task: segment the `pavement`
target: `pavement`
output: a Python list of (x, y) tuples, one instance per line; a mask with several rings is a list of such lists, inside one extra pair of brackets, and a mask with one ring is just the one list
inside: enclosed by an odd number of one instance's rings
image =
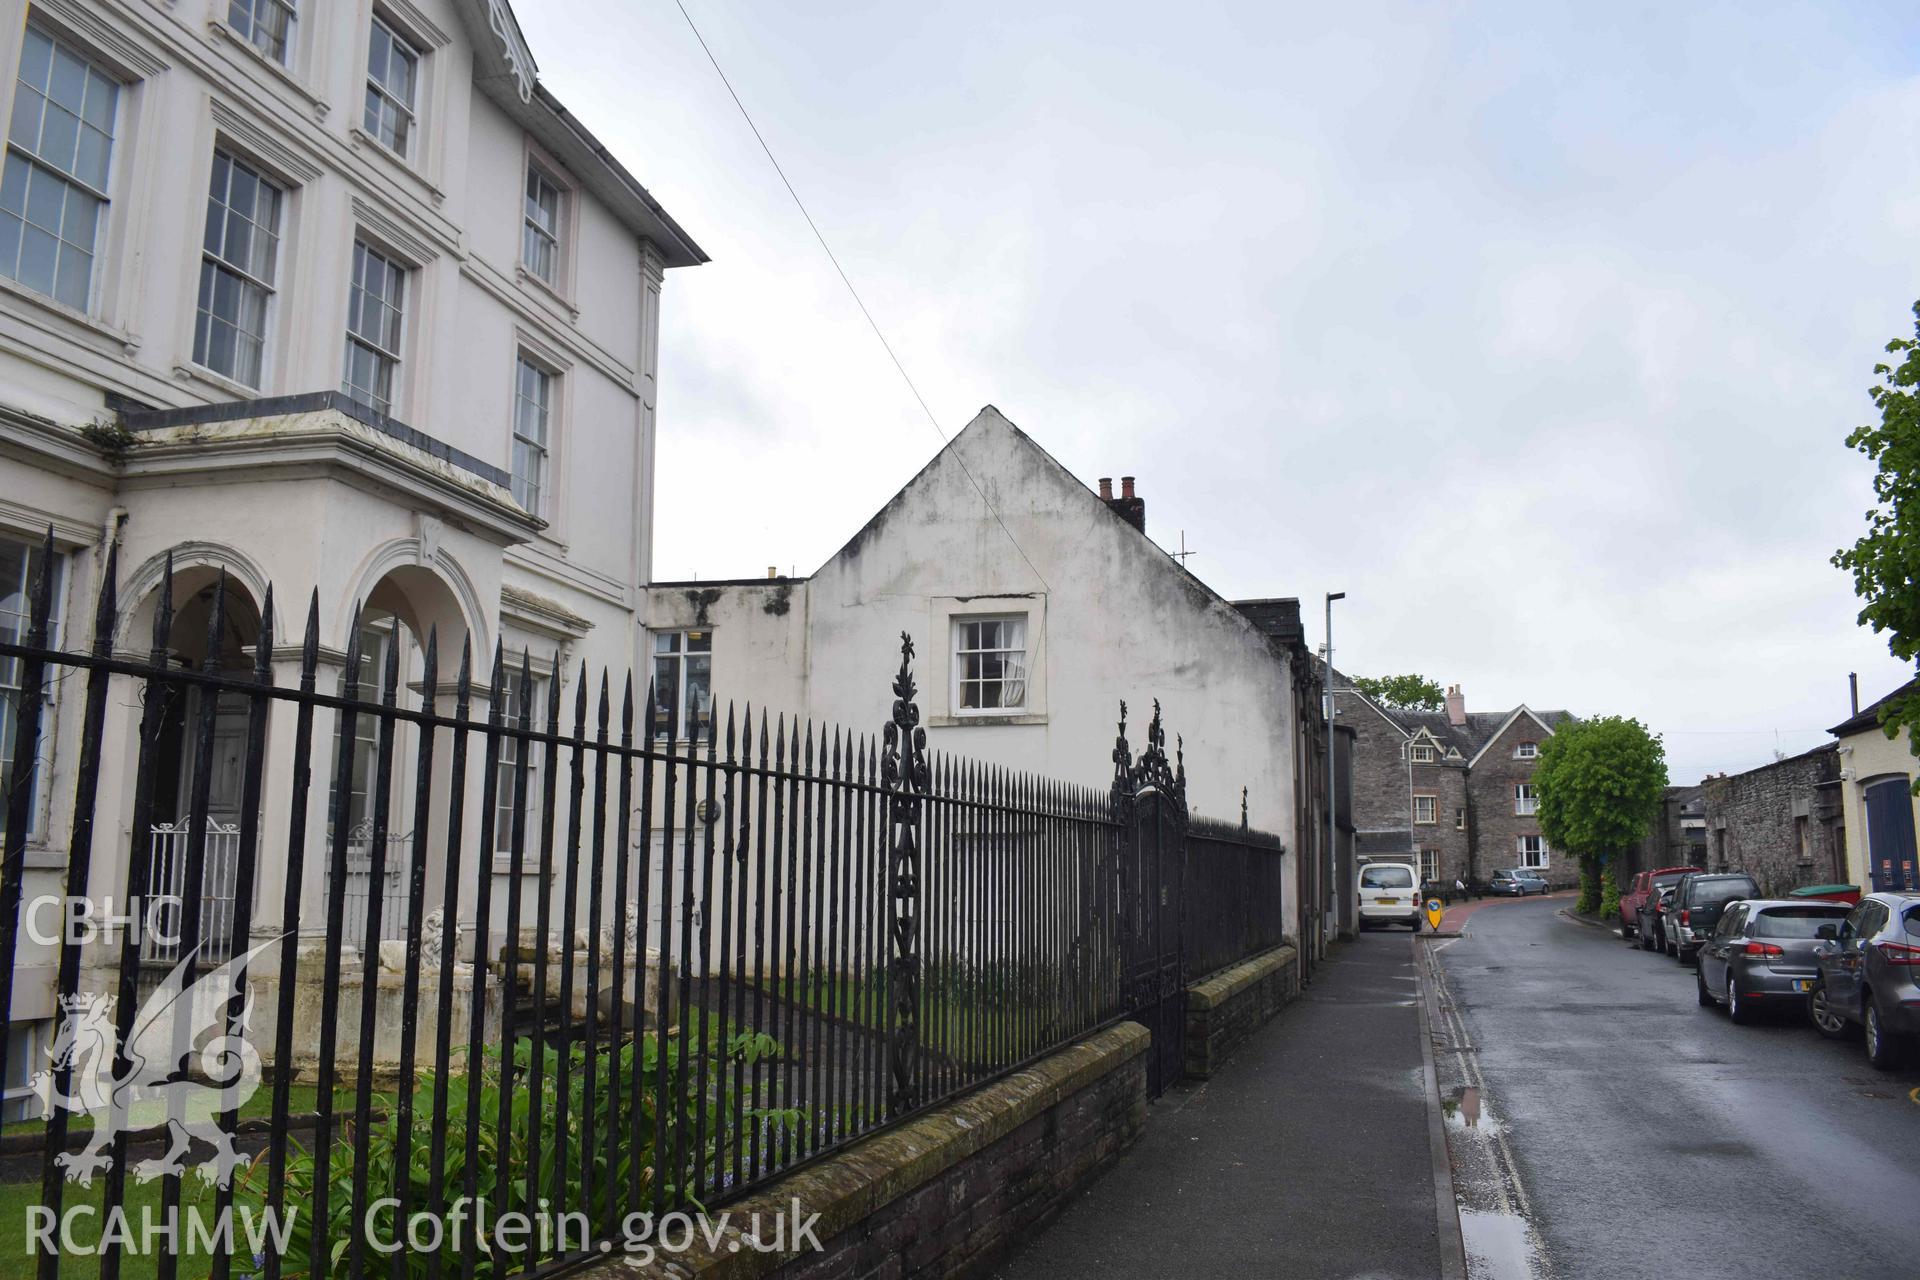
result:
[(1427, 942), (1442, 978), (1435, 1045), (1473, 1280), (1606, 1275), (1612, 1280), (1683, 1275), (1689, 1280), (1816, 1275), (1826, 1280), (1915, 1275), (1915, 1209), (1920, 1199), (1920, 1069), (1881, 1073), (1869, 1067), (1858, 1043), (1823, 1040), (1796, 1009), (1782, 1009), (1754, 1027), (1733, 1027), (1722, 1010), (1697, 1005), (1693, 968), (1630, 947), (1615, 931), (1562, 916), (1563, 902), (1535, 899), (1489, 905), (1463, 922), (1464, 937)]
[(1253, 1035), (1209, 1082), (1175, 1087), (1155, 1103), (1145, 1134), (1130, 1152), (992, 1272), (1003, 1280), (1077, 1280), (1081, 1278), (1235, 1276), (1309, 1280), (1431, 1278), (1443, 1275), (1430, 1112), (1438, 1113), (1428, 1081), (1416, 960), (1422, 945), (1405, 932), (1368, 932), (1336, 949), (1300, 998)]

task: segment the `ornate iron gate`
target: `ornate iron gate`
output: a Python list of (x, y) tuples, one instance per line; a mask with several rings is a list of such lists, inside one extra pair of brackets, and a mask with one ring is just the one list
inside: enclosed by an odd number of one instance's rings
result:
[(1173, 762), (1167, 757), (1159, 704), (1156, 698), (1145, 751), (1133, 762), (1126, 737), (1126, 707), (1123, 701), (1116, 749), (1115, 801), (1122, 909), (1121, 931), (1123, 1000), (1129, 1017), (1147, 1026), (1152, 1035), (1148, 1085), (1153, 1097), (1181, 1074), (1185, 1031), (1184, 897), (1188, 825), (1185, 769), (1178, 737)]

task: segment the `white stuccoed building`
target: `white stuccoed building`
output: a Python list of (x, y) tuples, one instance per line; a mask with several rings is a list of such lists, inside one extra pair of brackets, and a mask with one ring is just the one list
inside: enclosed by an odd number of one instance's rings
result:
[[(685, 739), (733, 705), (877, 734), (888, 718), (902, 632), (914, 638), (921, 710), (930, 749), (1104, 789), (1111, 782), (1119, 702), (1128, 703), (1133, 749), (1142, 749), (1154, 699), (1161, 703), (1170, 753), (1182, 738), (1193, 814), (1237, 824), (1245, 797), (1247, 822), (1295, 846), (1298, 711), (1289, 651), (1144, 535), (1144, 500), (1127, 490), (1105, 501), (990, 405), (830, 559), (809, 577), (655, 583), (648, 609), (657, 696), (676, 738)], [(1300, 893), (1288, 890), (1286, 931), (1297, 936)], [(1290, 851), (1287, 875), (1293, 885), (1299, 859)]]
[[(120, 651), (143, 654), (170, 555), (177, 661), (204, 660), (209, 590), (224, 571), (230, 620), (219, 646), (235, 667), (246, 667), (269, 583), (276, 589), (275, 682), (292, 685), (308, 591), (319, 593), (324, 685), (338, 680), (357, 602), (370, 677), (390, 644), (417, 681), (420, 642), (435, 628), (442, 650), (440, 687), (413, 692), (446, 708), (462, 641), (473, 645), (480, 683), (495, 645), (532, 649), (538, 679), (552, 679), (551, 656), (620, 673), (646, 664), (639, 616), (650, 574), (659, 304), (664, 272), (706, 261), (700, 248), (543, 84), (506, 0), (178, 0), (10, 0), (0, 30), (5, 157), (0, 189), (0, 626), (18, 639), (45, 529), (55, 530), (59, 642), (84, 646), (107, 546), (119, 545)], [(151, 831), (131, 830), (136, 706), (117, 696), (109, 710), (94, 885), (122, 884), (127, 857), (164, 858), (186, 814), (192, 734), (204, 716), (218, 719), (212, 820), (233, 823), (245, 709), (187, 699), (172, 714)], [(56, 689), (36, 779), (25, 896), (57, 892), (65, 863), (80, 699)], [(19, 1085), (51, 1018), (53, 952), (22, 943), (7, 1086)], [(269, 725), (267, 813), (284, 815), (293, 715), (276, 714)], [(257, 902), (277, 904), (279, 823), (266, 823)], [(366, 770), (355, 777), (349, 821), (364, 822)], [(307, 859), (308, 901), (321, 897), (324, 858)], [(325, 839), (324, 781), (313, 803), (316, 841)], [(408, 812), (408, 768), (395, 777), (397, 812)], [(0, 749), (13, 750), (11, 722), (0, 724)]]

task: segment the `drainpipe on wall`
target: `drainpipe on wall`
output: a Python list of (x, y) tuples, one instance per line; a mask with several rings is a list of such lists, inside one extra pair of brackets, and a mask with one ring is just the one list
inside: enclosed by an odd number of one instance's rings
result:
[(108, 512), (103, 523), (99, 540), (95, 550), (100, 564), (104, 568), (112, 548), (118, 543), (121, 529), (129, 515), (128, 509), (123, 506), (114, 506)]
[(1323, 924), (1323, 945), (1330, 947), (1336, 930), (1337, 902), (1337, 859), (1335, 833), (1334, 729), (1335, 708), (1331, 683), (1334, 650), (1331, 632), (1331, 608), (1334, 601), (1346, 598), (1344, 592), (1327, 593), (1325, 607), (1326, 645), (1326, 662), (1323, 679), (1325, 693), (1324, 718), (1326, 742), (1326, 824), (1328, 880), (1323, 898), (1326, 914)]

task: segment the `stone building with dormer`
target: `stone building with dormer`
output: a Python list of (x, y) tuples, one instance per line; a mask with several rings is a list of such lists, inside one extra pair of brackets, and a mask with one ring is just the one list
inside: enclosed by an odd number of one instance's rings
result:
[(1539, 827), (1532, 776), (1540, 746), (1569, 715), (1564, 710), (1536, 711), (1525, 704), (1503, 711), (1469, 712), (1460, 685), (1449, 687), (1442, 711), (1408, 710), (1383, 705), (1360, 692), (1335, 671), (1335, 721), (1354, 732), (1354, 817), (1358, 857), (1395, 857), (1418, 862), (1424, 878), (1449, 886), (1456, 880), (1482, 884), (1496, 869), (1526, 867), (1558, 887), (1578, 881), (1577, 863), (1549, 846)]

